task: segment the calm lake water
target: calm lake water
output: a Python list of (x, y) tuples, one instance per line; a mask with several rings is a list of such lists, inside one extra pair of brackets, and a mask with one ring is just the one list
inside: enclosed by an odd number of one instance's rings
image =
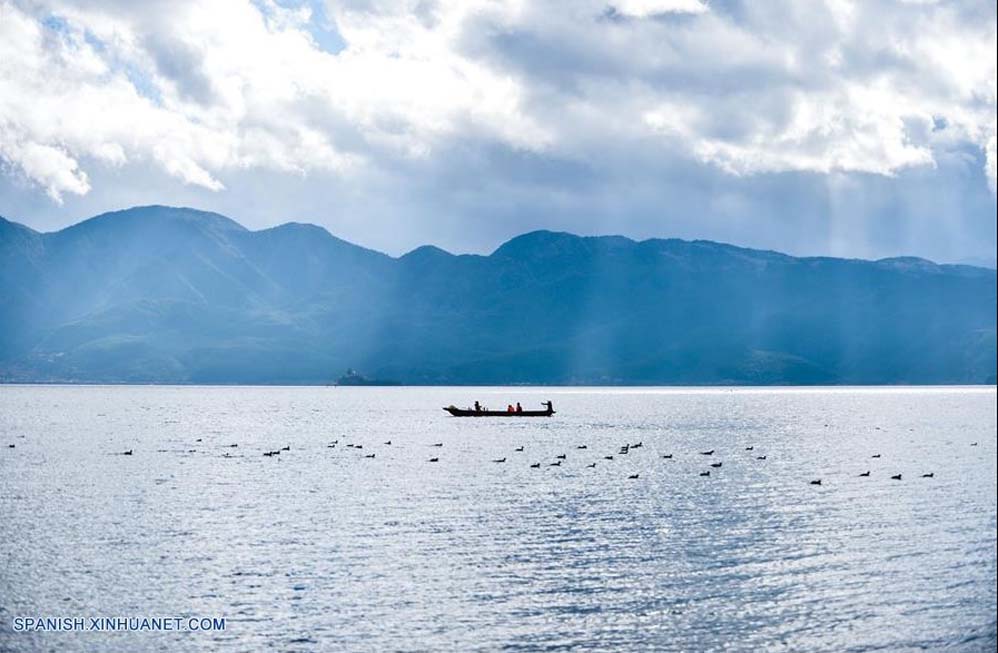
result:
[[(681, 389), (84, 387), (0, 387), (0, 651), (595, 650), (994, 651), (996, 642), (996, 389)], [(188, 617), (225, 617), (224, 632), (13, 633), (15, 617)], [(477, 400), (493, 408), (517, 401), (530, 409), (551, 398), (558, 413), (549, 419), (452, 419), (440, 407)], [(644, 444), (619, 455), (621, 444)], [(261, 454), (288, 446), (279, 456)]]

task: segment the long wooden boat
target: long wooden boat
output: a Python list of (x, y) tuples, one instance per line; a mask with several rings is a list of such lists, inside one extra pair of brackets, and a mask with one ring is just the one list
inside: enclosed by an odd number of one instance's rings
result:
[(556, 412), (551, 408), (547, 408), (543, 410), (523, 410), (519, 412), (510, 412), (506, 410), (476, 410), (472, 408), (462, 409), (452, 405), (442, 408), (453, 416), (458, 417), (549, 417)]

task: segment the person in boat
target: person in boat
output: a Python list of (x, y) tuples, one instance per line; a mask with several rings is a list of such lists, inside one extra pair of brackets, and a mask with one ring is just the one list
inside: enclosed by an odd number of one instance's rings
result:
[(522, 413), (523, 411), (521, 404), (518, 402), (517, 402), (515, 407), (516, 413)]
[(481, 412), (481, 407), (480, 403), (477, 399), (474, 403), (474, 409), (476, 413)]
[(512, 404), (508, 404), (507, 408), (507, 412), (510, 413), (514, 413), (515, 410)]
[(545, 405), (547, 411), (553, 413), (553, 404), (550, 400), (544, 403), (541, 405)]

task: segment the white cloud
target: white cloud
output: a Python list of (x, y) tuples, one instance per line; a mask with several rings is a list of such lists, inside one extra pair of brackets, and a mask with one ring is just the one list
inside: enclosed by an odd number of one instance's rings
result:
[(618, 0), (612, 4), (616, 10), (623, 14), (634, 17), (641, 18), (672, 13), (699, 14), (707, 11), (707, 6), (700, 0)]
[[(158, 0), (144, 3), (55, 0), (24, 5), (0, 0), (0, 159), (54, 198), (91, 192), (88, 167), (151, 164), (187, 184), (219, 191), (228, 172), (260, 168), (299, 175), (317, 171), (362, 178), (405, 161), (432, 161), (438, 152), (495, 145), (600, 167), (603, 161), (636, 158), (684, 159), (738, 176), (787, 171), (892, 175), (909, 167), (932, 166), (940, 152), (973, 144), (984, 153), (989, 184), (995, 187), (995, 8), (960, 3), (798, 2), (747, 3), (732, 13), (698, 0), (585, 0), (541, 5), (520, 0), (361, 1), (327, 3), (324, 18), (308, 6), (234, 0)], [(309, 30), (320, 20), (329, 21), (346, 45), (340, 52), (323, 51)], [(608, 6), (629, 20), (607, 20)]]

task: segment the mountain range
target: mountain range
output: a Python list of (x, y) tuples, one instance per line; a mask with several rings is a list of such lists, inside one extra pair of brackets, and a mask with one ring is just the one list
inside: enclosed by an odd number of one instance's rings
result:
[(490, 255), (455, 255), (428, 245), (396, 258), (349, 243), (314, 225), (292, 223), (253, 232), (222, 215), (184, 208), (149, 206), (103, 214), (56, 232), (42, 233), (0, 217), (0, 382), (38, 382), (318, 384), (335, 380), (346, 368), (411, 384), (911, 384), (996, 383), (996, 271), (904, 257), (874, 261), (785, 255), (713, 242), (670, 239), (633, 240), (619, 236), (584, 237), (547, 231), (528, 232), (503, 244)]

